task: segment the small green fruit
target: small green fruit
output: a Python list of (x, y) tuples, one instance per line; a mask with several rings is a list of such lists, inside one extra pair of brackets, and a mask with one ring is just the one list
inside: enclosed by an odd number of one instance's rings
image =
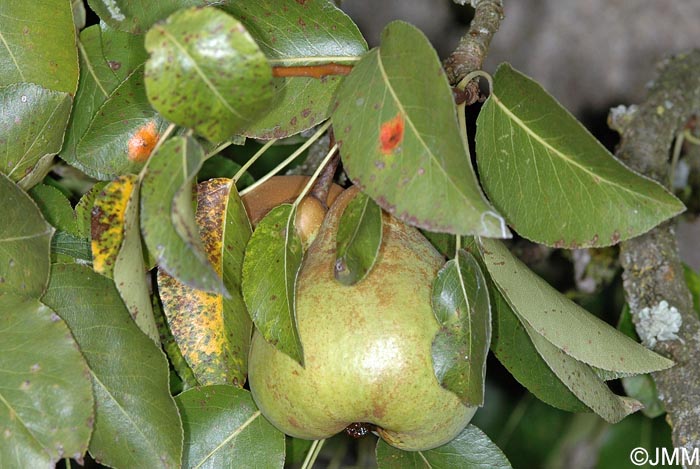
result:
[(346, 205), (358, 193), (355, 188), (342, 193), (329, 211), (315, 240), (307, 252), (297, 280), (296, 316), (305, 362), (303, 367), (265, 341), (259, 333), (254, 334), (249, 363), (249, 382), (254, 399), (265, 417), (284, 433), (298, 438), (319, 439), (330, 437), (354, 422), (373, 423), (382, 438), (395, 447), (406, 450), (426, 450), (446, 443), (458, 435), (471, 419), (477, 409), (464, 406), (454, 394), (442, 388), (434, 376), (430, 346), (439, 327), (431, 309), (431, 289), (433, 280), (445, 261), (419, 232), (385, 213), (382, 244), (377, 262), (366, 278), (353, 286), (342, 285), (334, 277), (336, 234), (340, 217)]

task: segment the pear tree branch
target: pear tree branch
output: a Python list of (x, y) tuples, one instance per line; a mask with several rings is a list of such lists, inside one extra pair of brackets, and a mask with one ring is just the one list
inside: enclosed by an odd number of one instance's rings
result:
[[(681, 324), (668, 340), (659, 340), (651, 348), (675, 361), (675, 367), (653, 374), (659, 393), (667, 411), (667, 419), (672, 427), (674, 447), (700, 448), (700, 351), (700, 322), (693, 309), (691, 296), (685, 281), (672, 221), (666, 222), (643, 235), (622, 243), (620, 258), (624, 270), (623, 279), (626, 295), (637, 331), (642, 338), (649, 332), (648, 313), (663, 310), (667, 312), (675, 308), (676, 325)], [(618, 157), (633, 169), (663, 184), (668, 183), (669, 163), (669, 152), (675, 138), (685, 127), (688, 121), (700, 113), (700, 49), (673, 57), (661, 64), (658, 77), (651, 86), (646, 101), (639, 105), (611, 114), (612, 125), (621, 133), (621, 143), (616, 153)], [(660, 321), (650, 326), (662, 328), (669, 317), (659, 313), (652, 321)], [(669, 308), (658, 308), (662, 301), (666, 301)], [(646, 323), (640, 320), (640, 313), (646, 316)]]
[[(443, 64), (449, 82), (454, 86), (464, 79), (469, 73), (481, 69), (493, 36), (497, 32), (504, 17), (502, 0), (470, 0), (475, 12), (468, 31), (461, 39), (457, 47)], [(479, 94), (478, 81), (473, 80), (465, 87), (466, 101), (467, 105), (472, 104), (478, 100)]]

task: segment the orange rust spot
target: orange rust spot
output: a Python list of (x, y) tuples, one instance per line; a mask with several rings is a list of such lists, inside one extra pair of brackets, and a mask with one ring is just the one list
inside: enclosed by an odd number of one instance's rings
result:
[(156, 127), (156, 122), (152, 120), (138, 129), (128, 141), (128, 159), (135, 162), (143, 162), (147, 160), (154, 148), (158, 140), (159, 136)]
[(397, 146), (402, 142), (404, 133), (404, 121), (401, 115), (397, 113), (395, 117), (386, 122), (381, 125), (379, 139), (380, 137), (380, 148), (382, 153), (389, 154), (394, 151)]

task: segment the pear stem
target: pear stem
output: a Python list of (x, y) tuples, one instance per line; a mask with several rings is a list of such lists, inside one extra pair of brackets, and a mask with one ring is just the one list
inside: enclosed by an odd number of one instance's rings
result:
[[(335, 144), (329, 151), (313, 174), (309, 179), (306, 185), (293, 204), (296, 208), (313, 186), (316, 180), (321, 172), (335, 154), (339, 145)], [(321, 201), (324, 205), (325, 205), (325, 201)]]
[(311, 469), (313, 466), (326, 440), (322, 439), (323, 440), (315, 440), (312, 444), (306, 457), (301, 469)]
[(278, 141), (278, 139), (273, 139), (269, 141), (254, 154), (239, 170), (232, 178), (235, 184), (242, 177), (250, 166), (266, 152), (268, 148)]
[(267, 174), (253, 184), (239, 193), (242, 196), (252, 191), (275, 175), (299, 156), (315, 141), (319, 138), (327, 131), (331, 124), (330, 119), (321, 125), (314, 135), (310, 138), (288, 157)]

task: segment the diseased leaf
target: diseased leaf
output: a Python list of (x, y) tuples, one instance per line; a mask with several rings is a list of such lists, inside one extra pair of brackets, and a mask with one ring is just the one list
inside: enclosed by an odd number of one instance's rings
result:
[(0, 294), (0, 410), (0, 466), (10, 468), (52, 467), (63, 457), (81, 458), (87, 450), (93, 424), (93, 397), (88, 368), (67, 326), (55, 313), (35, 299), (25, 299), (10, 293)]
[(536, 275), (518, 259), (499, 241), (481, 238), (481, 250), (484, 262), (495, 284), (512, 309), (521, 319), (525, 326), (529, 326), (551, 344), (574, 359), (603, 370), (636, 374), (665, 369), (672, 366), (673, 362), (643, 347), (565, 297)]
[(15, 293), (21, 296), (39, 298), (44, 290), (48, 281), (50, 262), (50, 244), (54, 229), (44, 220), (39, 209), (30, 197), (5, 176), (0, 173), (0, 198), (3, 202), (3, 223), (0, 223), (0, 295), (4, 293)]
[(385, 210), (408, 224), (432, 231), (508, 238), (509, 233), (502, 218), (489, 204), (480, 190), (470, 162), (469, 151), (460, 134), (453, 96), (437, 55), (424, 35), (414, 27), (398, 21), (388, 25), (383, 32), (380, 48), (373, 50), (358, 62), (338, 90), (337, 107), (332, 116), (335, 137), (341, 149), (344, 167), (353, 181)]
[(540, 400), (554, 407), (571, 412), (583, 412), (589, 410), (564, 384), (550, 368), (540, 355), (528, 335), (520, 321), (495, 286), (491, 286), (490, 293), (493, 309), (493, 339), (491, 345), (491, 349), (499, 360), (520, 384), (526, 388)]
[[(240, 20), (261, 48), (271, 66), (280, 68), (330, 64), (347, 64), (355, 61), (367, 51), (367, 44), (357, 27), (348, 16), (328, 0), (310, 0), (281, 3), (277, 0), (260, 0), (253, 2), (231, 2), (221, 7)], [(273, 78), (274, 97), (268, 111), (258, 117), (241, 132), (250, 137), (267, 139), (288, 137), (310, 128), (327, 119), (331, 112), (332, 100), (343, 77), (336, 75), (331, 75), (320, 78), (296, 76)], [(284, 14), (280, 14), (280, 8), (284, 9)]]
[(124, 230), (125, 214), (129, 200), (138, 184), (138, 177), (134, 175), (125, 175), (119, 177), (107, 184), (93, 202), (91, 228), (91, 242), (93, 262), (93, 269), (97, 272), (110, 278), (113, 278), (114, 263), (121, 248), (124, 237)]
[(409, 452), (400, 450), (389, 445), (381, 439), (377, 443), (376, 452), (378, 469), (449, 469), (453, 468), (468, 469), (506, 469), (511, 468), (509, 461), (500, 449), (478, 428), (473, 425), (469, 425), (454, 439), (445, 445), (426, 451)]
[[(156, 325), (152, 308), (151, 295), (147, 271), (144, 265), (144, 249), (142, 245), (139, 221), (139, 198), (138, 177), (134, 175), (127, 175), (119, 178), (111, 184), (123, 182), (123, 191), (128, 192), (127, 199), (124, 203), (124, 210), (121, 214), (121, 222), (119, 222), (121, 243), (113, 265), (113, 279), (118, 291), (130, 314), (139, 328), (157, 344), (160, 345), (158, 329)], [(132, 189), (128, 188), (127, 180), (131, 181)], [(96, 201), (95, 209), (98, 205), (99, 197)], [(119, 214), (115, 214), (115, 219), (119, 218)], [(105, 191), (110, 187), (106, 186)]]
[[(71, 98), (69, 93), (49, 90), (30, 83), (19, 83), (0, 88), (0, 171), (16, 182), (29, 175), (32, 171), (43, 159), (50, 158), (59, 152), (71, 109)], [(0, 24), (3, 19), (0, 13)]]
[(339, 222), (338, 231), (336, 237), (337, 244), (335, 270), (335, 276), (337, 280), (346, 285), (352, 285), (364, 279), (375, 263), (379, 254), (382, 237), (382, 216), (381, 209), (369, 196), (360, 192), (352, 199), (343, 212)]
[(278, 349), (303, 365), (303, 351), (296, 325), (295, 308), (295, 286), (296, 278), (303, 256), (301, 241), (295, 229), (294, 221), (296, 210), (292, 204), (282, 204), (271, 210), (258, 224), (247, 245), (243, 264), (242, 291), (247, 308), (254, 324), (266, 340)]
[(148, 102), (143, 81), (143, 65), (147, 55), (143, 46), (143, 38), (114, 30), (103, 24), (90, 27), (81, 32), (79, 45), (81, 70), (80, 82), (64, 145), (59, 156), (67, 162), (95, 178), (109, 180), (119, 175), (140, 170), (167, 124), (155, 111)]
[(167, 17), (172, 13), (183, 8), (221, 3), (220, 0), (169, 0), (165, 1), (141, 0), (88, 0), (89, 6), (99, 15), (100, 19), (108, 24), (113, 28), (130, 33), (137, 34), (145, 33), (154, 23)]
[(621, 420), (626, 416), (640, 409), (643, 405), (634, 399), (615, 395), (605, 384), (591, 367), (571, 357), (551, 343), (546, 338), (539, 334), (529, 324), (523, 323), (525, 329), (538, 352), (552, 370), (577, 398), (602, 418), (611, 423), (615, 423)]
[(146, 65), (146, 83), (148, 96), (153, 106), (167, 118), (180, 125), (191, 128), (211, 141), (218, 142), (228, 139), (253, 121), (256, 116), (266, 109), (272, 95), (272, 71), (263, 53), (239, 21), (220, 10), (213, 8), (195, 8), (179, 11), (171, 15), (165, 22), (154, 25), (146, 36), (145, 46), (151, 56)]
[(76, 235), (78, 234), (76, 218), (75, 213), (67, 197), (59, 190), (52, 186), (41, 184), (32, 188), (29, 192), (29, 194), (37, 205), (46, 221), (50, 223), (56, 229)]
[(93, 208), (94, 201), (108, 183), (104, 182), (97, 182), (83, 195), (74, 208), (78, 233), (79, 236), (87, 238), (91, 237), (92, 208)]
[(505, 215), (510, 226), (528, 239), (551, 246), (573, 248), (607, 246), (643, 233), (665, 220), (683, 211), (684, 205), (660, 185), (631, 171), (616, 159), (570, 114), (539, 85), (507, 64), (502, 64), (496, 72), (492, 94), (480, 112), (477, 122), (476, 149), (479, 171), (484, 189), (496, 208)]
[(142, 182), (141, 195), (141, 226), (145, 242), (160, 267), (186, 285), (205, 291), (226, 293), (223, 282), (207, 259), (202, 246), (192, 207), (192, 184), (204, 158), (202, 148), (191, 137), (174, 137), (165, 142), (152, 157)]
[(244, 250), (251, 233), (250, 224), (240, 198), (230, 179), (214, 179), (198, 184), (196, 219), (208, 259), (222, 279), (232, 298), (226, 299), (219, 295), (187, 287), (160, 269), (158, 276), (159, 293), (171, 332), (189, 366), (200, 384), (231, 384), (242, 387), (247, 377), (247, 358), (252, 330), (252, 325), (243, 300), (240, 284)]
[(433, 285), (432, 296), (432, 308), (440, 327), (432, 343), (433, 368), (438, 381), (443, 387), (456, 394), (466, 406), (481, 406), (484, 402), (484, 389), (486, 369), (486, 360), (491, 340), (491, 314), (488, 287), (480, 267), (472, 255), (460, 248), (455, 259), (448, 261), (438, 273)]
[(33, 2), (13, 1), (0, 1), (0, 86), (22, 82), (33, 83), (47, 89), (74, 94), (78, 83), (78, 68), (73, 17), (70, 2), (63, 0), (38, 0)]
[(273, 469), (283, 467), (285, 460), (285, 435), (272, 426), (261, 414), (248, 391), (229, 386), (215, 385), (190, 390), (178, 395), (176, 400), (182, 416), (185, 433), (185, 450), (183, 456), (183, 467), (207, 469), (257, 467)]
[(177, 408), (169, 390), (168, 363), (159, 347), (139, 330), (130, 317), (113, 283), (85, 266), (55, 264), (52, 269), (51, 278), (44, 300), (68, 325), (83, 353), (91, 372), (96, 405), (94, 430), (89, 447), (90, 454), (104, 464), (115, 467), (179, 468), (182, 450), (182, 429)]

